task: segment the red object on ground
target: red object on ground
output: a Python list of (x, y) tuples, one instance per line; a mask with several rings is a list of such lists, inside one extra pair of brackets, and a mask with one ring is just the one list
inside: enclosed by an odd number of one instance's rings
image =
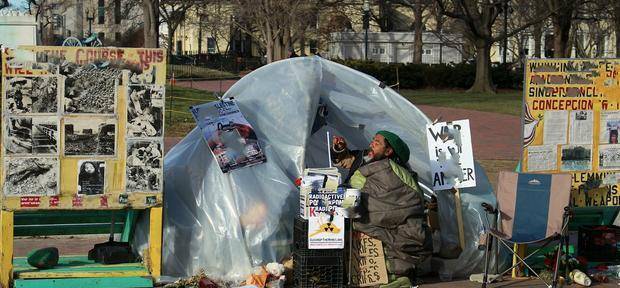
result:
[(201, 278), (198, 284), (199, 284), (199, 288), (218, 288), (218, 285), (214, 283), (214, 282), (207, 278)]
[(295, 184), (298, 188), (301, 184), (302, 178), (300, 177), (295, 180)]

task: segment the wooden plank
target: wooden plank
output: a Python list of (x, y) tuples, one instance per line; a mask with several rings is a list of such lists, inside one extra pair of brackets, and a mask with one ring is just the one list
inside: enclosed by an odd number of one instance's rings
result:
[(464, 225), (464, 224), (461, 205), (460, 190), (456, 188), (454, 188), (455, 208), (455, 210), (457, 218), (457, 223), (459, 235), (459, 241), (460, 247), (463, 251), (465, 248)]
[(118, 277), (114, 278), (85, 278), (79, 279), (75, 278), (63, 279), (31, 279), (27, 280), (21, 279), (15, 280), (14, 284), (14, 288), (40, 288), (44, 287), (49, 288), (90, 288), (94, 287), (101, 288), (129, 288), (133, 287), (138, 288), (149, 288), (153, 287), (152, 279), (140, 277)]
[(13, 262), (14, 266), (14, 279), (20, 279), (56, 278), (97, 277), (130, 277), (134, 276), (139, 277), (149, 276), (148, 270), (140, 263), (129, 263), (105, 265), (87, 259), (87, 256), (67, 256), (59, 258), (59, 264), (53, 268), (42, 270), (31, 267), (27, 262), (27, 258), (23, 257), (16, 257)]
[(9, 211), (1, 210), (0, 215), (0, 223), (1, 231), (2, 235), (0, 235), (0, 286), (8, 288), (11, 281), (13, 266), (12, 268), (13, 248), (13, 212)]
[(149, 245), (149, 261), (147, 262), (152, 276), (157, 277), (161, 276), (161, 270), (162, 236), (162, 231), (163, 227), (162, 223), (163, 217), (163, 207), (154, 207), (150, 208)]
[(135, 210), (128, 210), (127, 215), (121, 237), (121, 242), (128, 242), (133, 239), (133, 234), (135, 226), (139, 213), (139, 211)]
[[(54, 224), (28, 225), (16, 226), (14, 230), (14, 236), (38, 236), (61, 235), (70, 235), (93, 234), (109, 234), (110, 230), (110, 223), (102, 223), (98, 224), (88, 223), (78, 223), (74, 224)], [(114, 233), (123, 233), (124, 223), (117, 223), (114, 227)]]

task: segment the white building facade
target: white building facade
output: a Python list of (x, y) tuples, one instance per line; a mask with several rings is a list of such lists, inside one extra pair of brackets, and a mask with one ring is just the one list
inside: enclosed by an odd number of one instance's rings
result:
[[(368, 60), (389, 63), (411, 63), (413, 60), (414, 42), (414, 32), (368, 32)], [(463, 57), (462, 53), (463, 49), (462, 39), (456, 35), (438, 34), (431, 32), (423, 32), (422, 38), (423, 46), (422, 63), (428, 64), (451, 63), (459, 63), (463, 61)], [(361, 60), (365, 59), (365, 32), (337, 32), (331, 34), (331, 39), (329, 45), (329, 59), (357, 59)]]

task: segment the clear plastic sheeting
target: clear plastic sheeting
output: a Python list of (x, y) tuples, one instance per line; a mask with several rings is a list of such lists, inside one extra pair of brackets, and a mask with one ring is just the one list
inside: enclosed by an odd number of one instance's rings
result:
[[(411, 103), (372, 77), (319, 57), (302, 57), (280, 61), (263, 67), (244, 77), (228, 90), (223, 98), (235, 98), (242, 112), (255, 129), (267, 157), (267, 163), (222, 174), (198, 128), (192, 131), (165, 156), (165, 187), (163, 267), (165, 276), (188, 276), (204, 269), (213, 277), (228, 280), (242, 279), (252, 272), (253, 266), (281, 260), (291, 252), (293, 219), (299, 212), (299, 197), (294, 181), (306, 167), (325, 167), (329, 164), (326, 146), (326, 132), (345, 137), (352, 148), (365, 148), (377, 130), (390, 130), (401, 136), (412, 152), (409, 164), (419, 175), (420, 181), (431, 187), (425, 133), (425, 126), (430, 120)], [(467, 244), (459, 258), (447, 261), (436, 259), (443, 270), (451, 275), (465, 276), (483, 263), (483, 250), (478, 250), (478, 236), (483, 228), (481, 201), (496, 202), (482, 169), (477, 165), (478, 188), (462, 189), (464, 225)], [(443, 239), (457, 239), (454, 212), (449, 209), (440, 209)], [(145, 224), (141, 224), (135, 240), (144, 247), (146, 241)], [(326, 118), (316, 119), (319, 105), (325, 105), (328, 112)], [(326, 125), (316, 130), (315, 120)], [(314, 124), (316, 132), (312, 133)]]

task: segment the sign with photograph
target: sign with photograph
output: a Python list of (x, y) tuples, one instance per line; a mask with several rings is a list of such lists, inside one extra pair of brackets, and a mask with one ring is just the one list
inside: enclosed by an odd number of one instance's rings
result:
[(426, 128), (427, 132), (427, 140), (431, 171), (431, 179), (433, 179), (433, 189), (434, 191), (456, 188), (476, 187), (476, 180), (470, 131), (469, 120), (458, 120), (460, 121), (443, 122), (432, 124), (427, 124)]
[(317, 216), (318, 213), (336, 213), (342, 205), (345, 196), (344, 189), (338, 189), (340, 182), (340, 175), (337, 168), (305, 168), (300, 187), (300, 216), (305, 219)]
[(191, 107), (191, 111), (195, 120), (203, 133), (203, 136), (223, 173), (227, 173), (232, 170), (255, 165), (266, 162), (266, 158), (260, 146), (254, 129), (241, 112), (234, 100), (222, 100)]
[(163, 184), (163, 153), (166, 61), (165, 49), (24, 46), (14, 50), (2, 51), (1, 131), (0, 152), (0, 184), (2, 188), (2, 209), (11, 210), (38, 209), (119, 209), (130, 207), (138, 209), (161, 205)]
[(526, 62), (524, 87), (523, 142), (522, 171), (527, 172), (556, 173), (568, 173), (573, 175), (572, 204), (577, 207), (598, 206), (620, 206), (620, 145), (618, 141), (620, 126), (620, 59), (531, 59)]

